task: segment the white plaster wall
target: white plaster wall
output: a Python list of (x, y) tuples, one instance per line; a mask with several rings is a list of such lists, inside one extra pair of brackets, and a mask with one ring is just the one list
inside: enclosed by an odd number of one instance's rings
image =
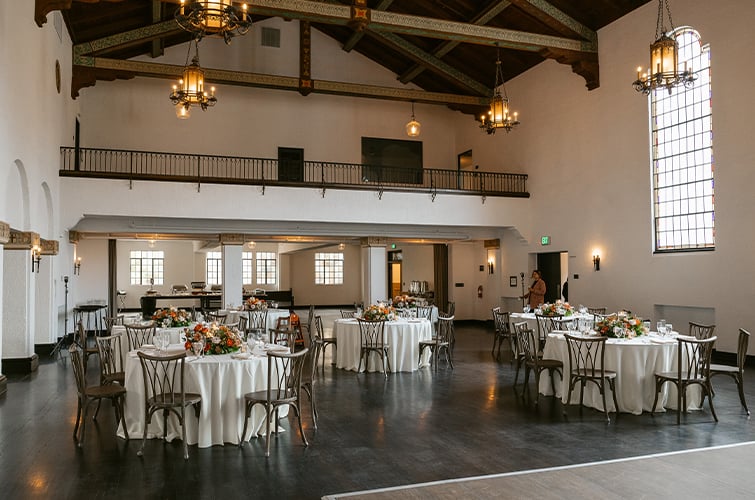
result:
[(360, 247), (355, 245), (346, 245), (343, 251), (344, 255), (344, 283), (340, 285), (315, 285), (314, 256), (315, 252), (339, 252), (337, 246), (299, 252), (289, 255), (290, 265), (291, 284), (295, 297), (295, 301), (298, 306), (312, 304), (319, 305), (346, 305), (361, 301), (362, 280), (361, 269), (361, 254)]
[(402, 251), (402, 291), (408, 291), (412, 281), (415, 280), (428, 282), (428, 290), (435, 290), (434, 277), (434, 254), (432, 245), (422, 245), (404, 244), (398, 243), (396, 249)]

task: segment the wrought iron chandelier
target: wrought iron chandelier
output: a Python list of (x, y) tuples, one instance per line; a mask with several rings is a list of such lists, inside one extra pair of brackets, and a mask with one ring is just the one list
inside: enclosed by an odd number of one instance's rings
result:
[(414, 111), (414, 102), (412, 102), (412, 114), (411, 119), (406, 125), (406, 132), (409, 137), (417, 137), (420, 135), (421, 125), (415, 118)]
[[(169, 97), (175, 106), (177, 117), (181, 119), (190, 118), (191, 106), (198, 106), (204, 111), (209, 107), (214, 106), (217, 101), (215, 94), (215, 87), (211, 87), (209, 93), (204, 90), (204, 70), (199, 66), (198, 45), (196, 39), (194, 43), (196, 51), (191, 63), (186, 65), (183, 72), (183, 76), (178, 83), (173, 85), (173, 89)], [(187, 64), (191, 48), (191, 44), (189, 44), (189, 50), (187, 54)]]
[[(680, 85), (687, 87), (692, 87), (697, 76), (685, 63), (683, 72), (679, 73), (678, 62), (679, 49), (676, 40), (672, 37), (674, 30), (668, 0), (658, 0), (658, 9), (655, 40), (650, 46), (650, 65), (647, 72), (643, 73), (641, 67), (637, 67), (637, 79), (633, 83), (634, 89), (647, 96), (653, 90), (664, 88), (671, 94), (673, 88)], [(666, 31), (665, 18), (663, 11), (664, 1), (666, 12), (670, 26), (670, 30)]]
[(181, 0), (181, 4), (175, 13), (175, 19), (181, 28), (193, 34), (196, 39), (200, 40), (205, 36), (219, 36), (223, 38), (226, 44), (230, 44), (232, 38), (237, 35), (243, 35), (247, 33), (252, 25), (251, 18), (247, 10), (247, 6), (245, 2), (240, 9), (233, 4), (232, 0), (218, 0), (190, 1), (186, 6), (186, 0)]
[(497, 58), (496, 65), (495, 86), (493, 90), (493, 95), (490, 101), (490, 108), (486, 116), (482, 114), (480, 126), (487, 134), (493, 134), (499, 129), (504, 129), (507, 133), (520, 124), (517, 112), (511, 113), (509, 107), (509, 100), (507, 96), (502, 74), (500, 55), (499, 51)]

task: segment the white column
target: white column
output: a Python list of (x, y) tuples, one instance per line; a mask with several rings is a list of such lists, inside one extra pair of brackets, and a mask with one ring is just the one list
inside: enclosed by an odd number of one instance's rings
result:
[(242, 263), (243, 237), (239, 240), (235, 235), (226, 235), (224, 233), (221, 237), (222, 259), (223, 307), (230, 305), (233, 306), (239, 306), (243, 304)]
[[(3, 345), (4, 331), (4, 310), (5, 304), (3, 299), (4, 297), (4, 292), (0, 294), (0, 396), (6, 392), (7, 384), (6, 376), (2, 372)], [(10, 235), (10, 226), (4, 222), (0, 222), (0, 284), (5, 291), (6, 284), (4, 277), (4, 245), (8, 242)]]
[(361, 244), (362, 260), (362, 274), (363, 278), (362, 285), (362, 300), (365, 305), (373, 304), (379, 300), (385, 300), (389, 298), (387, 272), (387, 255), (385, 238), (374, 237), (362, 238)]
[(3, 330), (2, 347), (2, 355), (3, 359), (30, 358), (34, 353), (33, 333), (34, 329), (34, 302), (36, 274), (31, 271), (30, 250), (5, 250), (3, 262), (3, 306), (4, 310), (2, 326)]
[(43, 255), (39, 267), (39, 271), (36, 275), (35, 284), (35, 326), (32, 340), (34, 345), (54, 343), (56, 338), (55, 325), (57, 325), (57, 314), (53, 315), (54, 309), (53, 295), (55, 288), (53, 285), (53, 255)]

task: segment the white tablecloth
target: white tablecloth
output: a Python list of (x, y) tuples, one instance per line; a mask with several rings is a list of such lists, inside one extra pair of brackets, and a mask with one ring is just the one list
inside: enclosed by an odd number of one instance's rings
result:
[[(432, 323), (426, 319), (400, 320), (386, 322), (385, 327), (386, 338), (389, 348), (390, 369), (395, 372), (403, 371), (408, 372), (415, 371), (421, 367), (428, 366), (430, 361), (430, 349), (425, 350), (421, 362), (418, 361), (419, 353), (419, 341), (432, 339)], [(336, 367), (356, 371), (359, 365), (360, 353), (360, 329), (356, 319), (337, 319), (334, 323), (334, 334), (337, 339), (337, 352)], [(382, 365), (378, 354), (371, 353), (367, 365), (367, 371), (382, 371)]]
[[(672, 338), (659, 339), (654, 336), (643, 336), (633, 339), (608, 339), (605, 348), (605, 366), (607, 370), (616, 371), (616, 393), (620, 411), (636, 414), (652, 410), (655, 393), (655, 372), (676, 371), (677, 341)], [(563, 332), (549, 334), (543, 353), (544, 358), (561, 360), (564, 364), (564, 380), (560, 383), (556, 382), (556, 396), (564, 401), (568, 392), (568, 374), (570, 369), (568, 351)], [(663, 411), (664, 407), (676, 408), (676, 390), (673, 384), (665, 383), (659, 397), (656, 411)], [(584, 402), (586, 406), (602, 410), (603, 406), (596, 384), (588, 383), (585, 390)], [(687, 395), (688, 409), (699, 409), (700, 388), (689, 388)], [(539, 393), (546, 395), (552, 395), (550, 377), (545, 370), (540, 379)], [(579, 404), (579, 383), (572, 391), (571, 404)], [(609, 391), (606, 395), (606, 403), (611, 411), (615, 411), (612, 398)]]
[[(202, 395), (200, 418), (196, 418), (192, 406), (186, 410), (186, 431), (188, 444), (197, 444), (201, 448), (228, 443), (238, 444), (244, 424), (244, 394), (267, 389), (267, 356), (253, 356), (248, 359), (235, 359), (228, 355), (210, 355), (197, 359), (190, 355), (185, 365), (185, 391)], [(141, 439), (143, 432), (144, 410), (144, 390), (141, 364), (133, 351), (126, 356), (126, 373), (125, 382), (127, 391), (125, 409), (125, 420), (131, 439)], [(249, 420), (246, 439), (264, 429), (265, 413), (261, 405), (256, 405)], [(148, 431), (148, 438), (163, 438), (162, 412), (156, 412), (153, 416)], [(168, 418), (168, 440), (181, 437), (181, 431), (174, 416)], [(171, 345), (168, 352), (175, 353), (183, 350), (183, 345)], [(280, 409), (280, 416), (287, 415), (289, 407), (285, 406)], [(123, 429), (119, 427), (118, 435), (124, 437)]]
[[(512, 331), (513, 333), (513, 324), (515, 323), (526, 322), (528, 327), (537, 333), (538, 331), (537, 319), (535, 313), (519, 313), (513, 312), (509, 315)], [(581, 320), (586, 320), (592, 323), (594, 316), (591, 314), (585, 314), (575, 313), (571, 316), (565, 316), (561, 319), (568, 320), (572, 319)]]

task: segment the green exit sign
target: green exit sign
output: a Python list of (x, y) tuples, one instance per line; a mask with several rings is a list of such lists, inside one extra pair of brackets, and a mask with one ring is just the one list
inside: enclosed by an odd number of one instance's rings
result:
[(551, 241), (550, 240), (550, 236), (541, 236), (541, 245), (550, 245)]

